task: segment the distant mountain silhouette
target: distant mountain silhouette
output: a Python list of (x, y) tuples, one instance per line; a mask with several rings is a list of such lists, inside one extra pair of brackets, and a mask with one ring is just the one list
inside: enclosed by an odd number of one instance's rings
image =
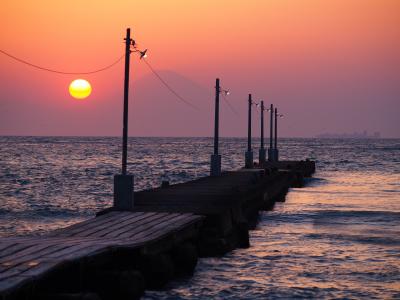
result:
[(167, 89), (154, 74), (149, 74), (135, 81), (131, 84), (130, 101), (129, 131), (130, 135), (143, 135), (150, 136), (159, 135), (208, 136), (212, 135), (212, 115), (214, 107), (214, 96), (212, 88), (208, 90), (188, 78), (170, 70), (157, 71), (161, 77), (177, 92), (186, 100), (200, 109), (197, 110), (183, 102)]

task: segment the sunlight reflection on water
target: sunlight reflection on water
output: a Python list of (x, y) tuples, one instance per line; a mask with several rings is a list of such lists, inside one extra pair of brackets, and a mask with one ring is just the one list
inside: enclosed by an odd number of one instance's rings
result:
[[(305, 188), (290, 190), (285, 203), (278, 203), (272, 211), (261, 214), (259, 227), (251, 233), (251, 248), (239, 249), (221, 258), (201, 259), (193, 277), (172, 282), (164, 291), (146, 292), (146, 299), (239, 299), (338, 298), (400, 298), (400, 140), (371, 140), (367, 141), (300, 139), (282, 139), (281, 158), (302, 159), (309, 157), (317, 160), (317, 172)], [(97, 211), (111, 205), (113, 175), (119, 172), (120, 160), (120, 140), (116, 138), (70, 138), (0, 137), (0, 236), (39, 234), (89, 218)], [(208, 175), (212, 140), (207, 138), (131, 138), (129, 149), (129, 171), (135, 174), (136, 189), (144, 189), (160, 185), (161, 177), (167, 177), (174, 183)], [(242, 166), (246, 139), (224, 138), (221, 143), (224, 169), (235, 169)]]

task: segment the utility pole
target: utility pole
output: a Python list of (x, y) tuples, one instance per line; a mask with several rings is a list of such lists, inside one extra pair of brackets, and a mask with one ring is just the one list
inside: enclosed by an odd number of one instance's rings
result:
[(265, 111), (264, 105), (264, 101), (261, 101), (261, 113), (260, 111), (261, 119), (261, 131), (260, 129), (261, 135), (260, 140), (259, 159), (259, 165), (261, 166), (265, 163), (266, 159), (266, 152), (264, 146), (264, 109)]
[(216, 84), (215, 107), (215, 115), (214, 134), (214, 155), (218, 155), (219, 137), (219, 106), (220, 86), (220, 82), (218, 77), (216, 80)]
[(278, 130), (277, 125), (278, 127), (278, 115), (277, 108), (275, 108), (275, 135), (274, 152), (274, 161), (278, 161), (278, 153), (277, 142)]
[(245, 154), (245, 168), (252, 168), (253, 166), (253, 154), (251, 146), (251, 132), (252, 120), (252, 116), (251, 111), (253, 102), (252, 101), (252, 96), (250, 93), (248, 96), (248, 143), (247, 150)]
[(128, 28), (126, 33), (125, 44), (125, 65), (124, 88), (124, 92), (123, 115), (123, 132), (122, 155), (122, 175), (126, 175), (127, 165), (127, 151), (128, 129), (128, 108), (129, 86), (130, 60), (130, 47), (131, 43), (130, 32), (130, 28)]
[(127, 153), (128, 131), (128, 106), (129, 86), (129, 82), (130, 52), (131, 54), (130, 46), (134, 43), (130, 36), (130, 28), (127, 28), (126, 32), (125, 45), (125, 66), (124, 89), (123, 117), (123, 126), (122, 149), (122, 175), (114, 175), (114, 208), (120, 210), (131, 210), (133, 207), (134, 183), (134, 179), (133, 175), (127, 175)]
[(216, 88), (215, 101), (215, 114), (214, 135), (214, 152), (212, 156), (211, 154), (211, 166), (210, 175), (213, 176), (220, 176), (221, 174), (221, 155), (220, 155), (218, 150), (219, 140), (219, 106), (220, 86), (220, 82), (219, 78), (216, 79), (216, 83), (215, 90)]
[(273, 104), (271, 104), (270, 107), (270, 145), (268, 151), (268, 161), (270, 161), (270, 162), (274, 161), (274, 157), (273, 154), (274, 154), (273, 147), (273, 117), (274, 113)]

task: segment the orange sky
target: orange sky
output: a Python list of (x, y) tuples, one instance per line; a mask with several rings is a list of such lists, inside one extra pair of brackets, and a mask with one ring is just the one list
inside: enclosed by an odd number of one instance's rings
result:
[[(251, 91), (256, 99), (265, 99), (266, 103), (274, 102), (287, 117), (282, 122), (282, 133), (287, 136), (310, 136), (323, 132), (381, 131), (384, 136), (400, 136), (398, 116), (400, 112), (400, 60), (400, 0), (329, 0), (199, 1), (63, 1), (31, 1), (3, 0), (0, 15), (0, 49), (42, 66), (68, 71), (92, 70), (110, 63), (124, 52), (123, 37), (126, 27), (131, 27), (138, 45), (149, 50), (149, 61), (157, 70), (169, 70), (178, 74), (165, 73), (165, 80), (177, 85), (185, 97), (202, 108), (200, 115), (176, 101), (162, 85), (153, 83), (148, 69), (135, 58), (132, 63), (131, 100), (131, 116), (142, 122), (130, 122), (130, 135), (212, 135), (212, 90), (216, 76), (220, 77), (223, 85), (232, 90), (231, 102), (239, 112), (239, 117), (230, 112), (228, 107), (221, 106), (222, 134), (230, 136), (245, 136), (246, 96)], [(123, 63), (103, 73), (85, 76), (58, 75), (32, 69), (0, 54), (0, 134), (43, 135), (120, 135), (121, 122)], [(83, 102), (74, 101), (68, 94), (68, 84), (79, 76), (87, 79), (93, 84), (93, 94)], [(185, 87), (185, 80), (204, 88), (204, 95)], [(148, 112), (154, 112), (158, 119), (149, 121)], [(142, 78), (136, 89), (134, 79)], [(194, 120), (191, 126), (186, 125), (186, 120)]]

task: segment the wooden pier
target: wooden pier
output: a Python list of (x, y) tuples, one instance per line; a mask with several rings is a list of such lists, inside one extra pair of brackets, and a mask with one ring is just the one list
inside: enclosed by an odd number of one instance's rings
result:
[[(107, 267), (116, 255), (121, 252), (120, 259), (130, 253), (132, 257), (130, 258), (169, 251), (186, 240), (194, 237), (204, 217), (187, 213), (127, 212), (119, 212), (115, 211), (57, 231), (45, 236), (37, 237), (4, 238), (0, 239), (0, 294), (3, 299), (23, 299), (30, 298), (33, 294), (37, 297), (56, 293), (53, 288), (47, 285), (48, 277), (53, 283), (58, 276), (61, 282), (69, 281), (67, 288), (71, 294), (88, 288), (83, 280), (74, 281), (83, 275), (80, 270), (85, 269), (86, 273), (93, 266)], [(130, 265), (131, 261), (127, 260), (125, 264)], [(104, 293), (101, 289), (95, 292)], [(136, 296), (131, 291), (130, 296)], [(140, 289), (137, 295), (141, 294)]]
[(283, 201), (289, 188), (302, 186), (302, 178), (310, 176), (315, 170), (315, 163), (310, 161), (293, 162), (293, 161), (270, 163), (250, 169), (241, 169), (237, 171), (225, 172), (216, 177), (206, 177), (180, 184), (170, 185), (134, 193), (134, 209), (130, 211), (118, 211), (112, 208), (100, 212), (97, 217), (50, 233), (40, 237), (12, 237), (0, 239), (0, 300), (19, 299), (132, 299), (139, 298), (145, 289), (158, 288), (162, 286), (173, 277), (192, 273), (196, 265), (198, 256), (218, 256), (238, 247), (250, 247), (249, 230), (256, 226), (259, 211), (271, 209), (276, 201)]

